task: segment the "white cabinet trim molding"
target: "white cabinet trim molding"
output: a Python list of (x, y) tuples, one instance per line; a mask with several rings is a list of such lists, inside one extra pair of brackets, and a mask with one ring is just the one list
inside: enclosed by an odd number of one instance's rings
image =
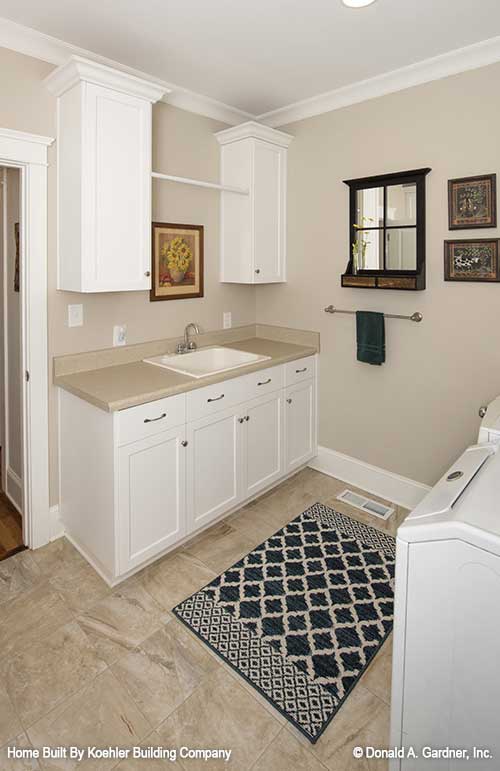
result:
[(236, 141), (243, 139), (258, 139), (278, 145), (279, 147), (288, 148), (294, 138), (293, 135), (271, 128), (270, 127), (254, 121), (248, 121), (240, 125), (217, 132), (215, 136), (220, 145), (224, 145)]
[(96, 62), (85, 59), (81, 56), (73, 55), (68, 62), (57, 68), (45, 78), (44, 83), (48, 90), (56, 96), (60, 96), (82, 80), (88, 82), (107, 87), (120, 92), (138, 97), (153, 103), (161, 99), (169, 91), (166, 87)]
[(0, 165), (19, 168), (21, 173), (21, 292), (22, 356), (21, 373), (29, 372), (29, 381), (23, 376), (22, 403), (23, 429), (22, 489), (23, 505), (23, 538), (26, 545), (34, 549), (49, 542), (51, 529), (49, 506), (48, 434), (48, 352), (47, 329), (47, 149), (54, 139), (0, 128)]

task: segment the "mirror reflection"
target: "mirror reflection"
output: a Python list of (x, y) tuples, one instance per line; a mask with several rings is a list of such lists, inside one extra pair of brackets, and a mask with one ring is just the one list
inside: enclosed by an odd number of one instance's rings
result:
[(357, 194), (356, 211), (357, 217), (356, 221), (359, 228), (379, 227), (384, 225), (384, 187), (378, 187), (358, 190)]
[(391, 226), (406, 225), (404, 226), (416, 225), (416, 198), (417, 192), (415, 183), (408, 184), (392, 185), (387, 187), (387, 198), (386, 225)]
[(414, 271), (417, 267), (417, 251), (416, 228), (391, 229), (386, 230), (386, 252), (385, 269), (392, 271), (409, 270)]

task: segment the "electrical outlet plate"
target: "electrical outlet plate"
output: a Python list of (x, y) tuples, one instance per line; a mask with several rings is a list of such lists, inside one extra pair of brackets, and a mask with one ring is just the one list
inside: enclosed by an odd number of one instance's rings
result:
[(228, 329), (232, 327), (232, 315), (230, 311), (228, 312), (223, 312), (223, 327), (224, 329)]
[(83, 304), (70, 304), (67, 306), (68, 318), (68, 327), (77, 327), (83, 325)]
[(115, 325), (113, 328), (113, 346), (121, 346), (126, 345), (126, 341), (127, 329), (126, 325)]

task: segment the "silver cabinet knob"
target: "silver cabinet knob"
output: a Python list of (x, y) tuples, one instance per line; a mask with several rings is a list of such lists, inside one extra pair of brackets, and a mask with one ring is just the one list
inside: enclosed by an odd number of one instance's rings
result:
[(186, 440), (185, 440), (181, 441), (182, 448), (183, 447), (187, 447), (188, 445), (188, 441)]
[(478, 413), (480, 418), (484, 418), (487, 412), (487, 406), (481, 406), (479, 409)]
[(150, 277), (151, 273), (150, 271), (146, 271), (144, 275), (146, 276), (144, 277)]

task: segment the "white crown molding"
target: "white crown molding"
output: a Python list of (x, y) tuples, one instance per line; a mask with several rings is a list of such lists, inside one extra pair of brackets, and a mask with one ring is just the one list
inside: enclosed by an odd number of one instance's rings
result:
[(263, 140), (277, 145), (281, 147), (287, 148), (295, 137), (291, 135), (254, 121), (248, 121), (239, 125), (215, 133), (216, 140), (222, 145), (228, 144), (239, 140), (251, 138)]
[(22, 25), (0, 17), (0, 46), (59, 66), (67, 62), (72, 55), (80, 56), (139, 78), (148, 80), (168, 92), (162, 97), (162, 101), (173, 106), (214, 119), (235, 127), (245, 121), (258, 121), (272, 128), (281, 126), (428, 82), (500, 62), (500, 36), (483, 41), (368, 79), (308, 98), (257, 116), (214, 99), (150, 76), (148, 74)]
[(79, 56), (154, 84), (165, 92), (161, 101), (176, 107), (211, 118), (230, 125), (236, 125), (254, 116), (238, 108), (232, 107), (214, 99), (153, 77), (141, 71), (35, 30), (0, 17), (0, 46), (47, 62), (57, 66), (65, 64), (71, 56)]
[(388, 501), (412, 510), (423, 498), (431, 488), (423, 484), (384, 469), (374, 466), (352, 457), (325, 447), (320, 446), (316, 457), (309, 463), (310, 467)]
[(406, 66), (402, 68), (339, 88), (259, 115), (256, 119), (272, 127), (281, 126), (382, 96), (446, 77), (500, 62), (500, 35), (493, 38)]
[(182, 88), (174, 85), (170, 84), (172, 91), (163, 101), (169, 104), (184, 110), (205, 116), (232, 126), (238, 125), (242, 122), (255, 117), (252, 114), (226, 104), (217, 100), (211, 98)]
[(44, 83), (50, 92), (59, 97), (78, 83), (83, 81), (106, 87), (155, 103), (170, 91), (164, 86), (160, 86), (150, 81), (76, 55), (72, 55), (68, 61), (52, 72), (45, 78)]

